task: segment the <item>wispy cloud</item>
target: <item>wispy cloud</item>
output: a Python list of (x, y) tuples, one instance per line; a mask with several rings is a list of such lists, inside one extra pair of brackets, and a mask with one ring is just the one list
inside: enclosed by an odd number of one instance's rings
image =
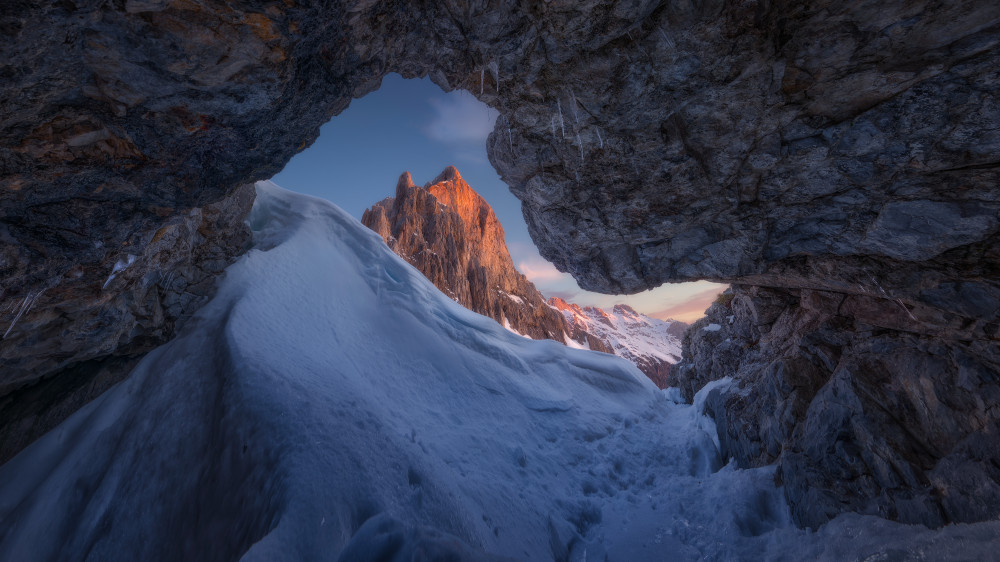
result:
[(559, 271), (550, 262), (540, 259), (528, 259), (520, 261), (516, 266), (528, 279), (534, 283), (555, 281), (565, 279), (569, 275)]
[(555, 297), (560, 298), (568, 302), (573, 302), (574, 300), (580, 293), (579, 291), (571, 290), (550, 290), (543, 295), (546, 297)]
[(429, 99), (436, 115), (424, 129), (425, 134), (431, 139), (443, 142), (473, 142), (484, 143), (489, 134), (493, 129), (498, 113), (470, 95), (455, 93)]

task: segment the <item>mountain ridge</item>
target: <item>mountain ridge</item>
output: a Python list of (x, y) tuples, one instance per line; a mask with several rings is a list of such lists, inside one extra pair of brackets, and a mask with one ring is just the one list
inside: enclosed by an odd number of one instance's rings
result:
[(417, 187), (408, 171), (400, 175), (394, 195), (377, 202), (363, 213), (361, 222), (381, 236), (392, 250), (419, 270), (441, 291), (468, 309), (492, 318), (512, 332), (535, 339), (550, 339), (569, 346), (618, 355), (634, 363), (660, 388), (666, 388), (671, 365), (680, 359), (681, 336), (687, 325), (681, 322), (656, 320), (641, 314), (626, 305), (616, 305), (610, 313), (596, 307), (580, 307), (557, 298), (548, 299), (515, 267), (506, 244), (503, 227), (490, 206), (463, 178), (455, 166), (448, 166), (442, 173), (422, 187)]

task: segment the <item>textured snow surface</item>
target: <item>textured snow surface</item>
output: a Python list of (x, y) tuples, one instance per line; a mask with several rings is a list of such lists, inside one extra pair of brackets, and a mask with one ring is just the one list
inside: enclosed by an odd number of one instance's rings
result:
[(378, 236), (330, 204), (261, 183), (252, 217), (256, 247), (229, 269), (218, 294), (179, 338), (149, 354), (129, 377), (0, 468), (0, 560), (439, 560), (478, 560), (498, 556), (529, 560), (986, 560), (997, 552), (999, 524), (959, 525), (936, 531), (890, 523), (873, 517), (844, 516), (813, 533), (792, 528), (771, 468), (739, 470), (719, 459), (713, 423), (697, 413), (707, 394), (700, 393), (694, 406), (677, 403), (677, 393), (659, 392), (632, 364), (613, 356), (520, 337), (444, 297), (418, 272), (391, 253)]

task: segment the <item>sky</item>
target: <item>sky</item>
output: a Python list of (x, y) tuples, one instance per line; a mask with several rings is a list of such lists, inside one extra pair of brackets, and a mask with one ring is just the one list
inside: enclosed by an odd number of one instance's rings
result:
[(407, 170), (419, 186), (431, 181), (449, 165), (454, 165), (469, 184), (492, 206), (506, 233), (506, 241), (516, 267), (547, 297), (557, 296), (580, 305), (607, 308), (622, 302), (649, 316), (691, 322), (699, 317), (725, 286), (707, 282), (667, 284), (653, 290), (631, 295), (605, 295), (581, 290), (569, 274), (560, 272), (540, 256), (528, 233), (518, 202), (488, 162), (485, 142), (498, 114), (464, 90), (446, 93), (427, 79), (405, 80), (396, 74), (390, 74), (383, 81), (380, 89), (352, 103), (349, 108), (323, 126), (318, 141), (295, 157), (272, 180), (282, 187), (329, 200), (359, 219), (365, 209), (381, 199), (393, 195), (398, 177)]

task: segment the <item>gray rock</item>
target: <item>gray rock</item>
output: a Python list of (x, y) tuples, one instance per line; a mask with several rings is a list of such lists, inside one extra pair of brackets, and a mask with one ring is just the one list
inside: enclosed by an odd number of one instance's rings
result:
[[(995, 344), (880, 327), (898, 321), (890, 307), (902, 305), (883, 299), (847, 306), (852, 297), (837, 293), (806, 290), (780, 292), (752, 287), (734, 286), (730, 308), (718, 303), (687, 333), (679, 386), (688, 398), (710, 381), (732, 375), (735, 384), (712, 392), (705, 408), (716, 421), (723, 455), (746, 467), (777, 463), (795, 521), (814, 528), (845, 511), (873, 514), (896, 520), (936, 527), (947, 523), (978, 521), (1000, 516), (1000, 450), (995, 446), (1000, 422), (995, 406), (1000, 396), (1000, 350)], [(703, 328), (714, 323), (723, 328), (710, 333)], [(766, 331), (757, 322), (771, 323)]]
[[(48, 279), (42, 288), (19, 300), (18, 309), (0, 317), (7, 332), (0, 344), (0, 359), (5, 367), (0, 383), (0, 463), (6, 460), (83, 405), (126, 376), (141, 355), (167, 341), (212, 294), (219, 274), (250, 245), (250, 230), (244, 222), (254, 199), (253, 185), (243, 185), (222, 201), (173, 217), (154, 231), (134, 232), (126, 246), (108, 250), (105, 267), (88, 263), (72, 264), (67, 272)], [(102, 287), (88, 287), (80, 282), (97, 274), (105, 277)], [(72, 260), (72, 254), (66, 251), (53, 261)]]

